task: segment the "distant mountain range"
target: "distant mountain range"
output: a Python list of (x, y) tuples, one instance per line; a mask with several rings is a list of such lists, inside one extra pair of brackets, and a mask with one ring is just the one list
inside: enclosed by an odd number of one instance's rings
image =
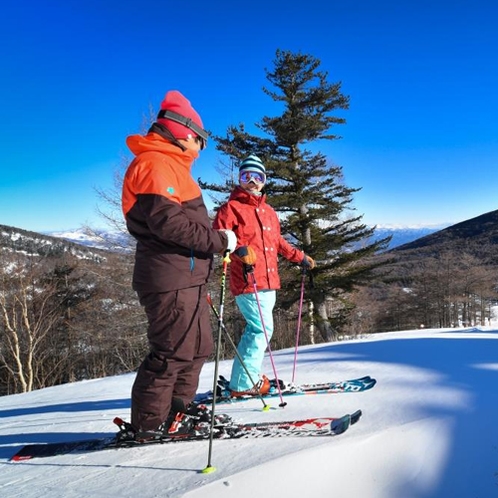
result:
[(446, 228), (450, 224), (444, 224), (436, 226), (416, 227), (386, 226), (377, 226), (374, 233), (373, 239), (376, 240), (391, 236), (393, 237), (387, 249), (390, 250), (394, 248), (411, 242)]
[(450, 248), (454, 250), (463, 250), (468, 248), (469, 244), (484, 249), (491, 248), (495, 254), (495, 248), (498, 243), (498, 209), (450, 226), (432, 233), (397, 246), (393, 248), (393, 252), (416, 252), (421, 255), (438, 252), (445, 248)]
[(91, 232), (85, 229), (75, 229), (73, 230), (45, 232), (43, 234), (53, 237), (66, 240), (78, 244), (88, 247), (92, 247), (102, 249), (109, 249), (110, 247), (123, 249), (128, 246), (129, 236), (121, 233), (112, 233), (102, 229)]
[[(101, 231), (96, 235), (88, 234), (84, 229), (77, 229), (65, 231), (45, 232), (45, 234), (53, 237), (60, 238), (89, 247), (107, 248), (109, 239), (116, 243), (116, 245), (122, 245), (124, 236), (119, 234), (111, 234)], [(447, 225), (442, 226), (422, 227), (378, 227), (375, 231), (374, 240), (392, 236), (392, 239), (388, 249), (393, 249), (393, 248), (413, 241), (442, 229)]]
[[(373, 240), (393, 236), (388, 250), (400, 251), (430, 246), (444, 241), (455, 240), (462, 238), (480, 237), (484, 240), (489, 240), (494, 243), (498, 243), (498, 210), (455, 225), (421, 226), (417, 227), (389, 226), (378, 226), (375, 230)], [(130, 246), (130, 237), (125, 234), (115, 234), (102, 230), (91, 233), (84, 229), (46, 232), (42, 233), (32, 232), (17, 228), (0, 225), (0, 246), (16, 249), (25, 248), (27, 244), (32, 251), (36, 247), (43, 247), (42, 252), (46, 252), (48, 247), (56, 251), (61, 249), (53, 246), (56, 241), (66, 240), (73, 251), (78, 247), (93, 248), (99, 250), (114, 250), (121, 252)]]
[[(440, 230), (448, 226), (449, 224), (435, 226), (419, 227), (380, 226), (375, 229), (374, 240), (392, 236), (392, 239), (388, 249), (403, 245)], [(89, 247), (106, 248), (110, 245), (107, 242), (112, 241), (118, 246), (123, 244), (125, 236), (121, 234), (110, 234), (102, 230), (94, 234), (90, 234), (82, 229), (76, 229), (65, 231), (45, 232), (45, 234), (53, 237), (60, 238)]]
[(50, 257), (51, 256), (60, 256), (64, 254), (71, 254), (82, 259), (88, 259), (98, 261), (104, 261), (107, 255), (105, 251), (101, 249), (96, 245), (84, 245), (73, 241), (69, 239), (59, 238), (45, 234), (29, 231), (14, 227), (4, 225), (0, 225), (0, 253), (6, 254), (17, 255)]

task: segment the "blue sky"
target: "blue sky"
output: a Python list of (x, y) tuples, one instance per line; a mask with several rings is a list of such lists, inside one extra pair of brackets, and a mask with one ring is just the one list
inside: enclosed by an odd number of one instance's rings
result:
[[(279, 115), (281, 110), (261, 89), (268, 84), (264, 68), (272, 69), (276, 48), (309, 54), (321, 60), (331, 82), (342, 81), (342, 91), (351, 97), (350, 110), (342, 112), (348, 123), (334, 130), (344, 138), (319, 145), (332, 162), (342, 166), (347, 186), (363, 189), (354, 196), (354, 206), (367, 224), (423, 225), (458, 222), (497, 209), (498, 161), (498, 28), (498, 4), (491, 0), (441, 2), (425, 1), (315, 1), (297, 7), (287, 1), (218, 2), (187, 2), (111, 0), (31, 0), (3, 5), (0, 23), (1, 60), (0, 69), (0, 119), (2, 150), (0, 194), (0, 224), (36, 231), (65, 230), (87, 224), (104, 225), (96, 211), (99, 201), (95, 188), (112, 188), (114, 173), (123, 163), (126, 136), (140, 131), (150, 106), (156, 111), (166, 91), (174, 88), (183, 92), (202, 116), (206, 129), (223, 135), (229, 125), (243, 122), (249, 127), (266, 115)], [(194, 166), (193, 176), (214, 182), (221, 157), (211, 144)]]

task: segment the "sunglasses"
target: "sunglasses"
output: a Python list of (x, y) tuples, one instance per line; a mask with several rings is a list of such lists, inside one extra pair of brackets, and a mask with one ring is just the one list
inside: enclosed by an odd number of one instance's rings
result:
[(207, 140), (199, 136), (197, 136), (196, 135), (195, 140), (200, 146), (200, 150), (204, 150), (207, 146)]
[(239, 180), (244, 183), (248, 183), (252, 181), (257, 184), (261, 184), (265, 182), (265, 176), (261, 173), (253, 171), (246, 171), (239, 174)]

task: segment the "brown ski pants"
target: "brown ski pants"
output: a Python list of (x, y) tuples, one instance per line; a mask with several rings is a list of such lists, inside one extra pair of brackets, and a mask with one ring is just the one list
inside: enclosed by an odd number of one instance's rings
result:
[(176, 411), (182, 411), (194, 398), (198, 387), (199, 377), (203, 365), (213, 349), (213, 340), (205, 285), (161, 293), (148, 293), (138, 292), (141, 305), (144, 306), (148, 321), (148, 337), (150, 351), (139, 368), (132, 388), (131, 403), (131, 423), (136, 430), (155, 430), (165, 421), (172, 407)]

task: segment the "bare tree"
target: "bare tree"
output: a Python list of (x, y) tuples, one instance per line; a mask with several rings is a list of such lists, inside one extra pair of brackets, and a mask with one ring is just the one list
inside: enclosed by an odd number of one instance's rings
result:
[(9, 276), (2, 274), (2, 289), (0, 293), (0, 306), (1, 318), (0, 325), (3, 332), (0, 353), (0, 364), (8, 373), (8, 377), (12, 380), (14, 392), (27, 392), (38, 386), (38, 375), (45, 360), (51, 353), (44, 348), (45, 341), (61, 318), (57, 306), (53, 306), (56, 290), (53, 285), (40, 285), (32, 266), (28, 271), (24, 269)]

